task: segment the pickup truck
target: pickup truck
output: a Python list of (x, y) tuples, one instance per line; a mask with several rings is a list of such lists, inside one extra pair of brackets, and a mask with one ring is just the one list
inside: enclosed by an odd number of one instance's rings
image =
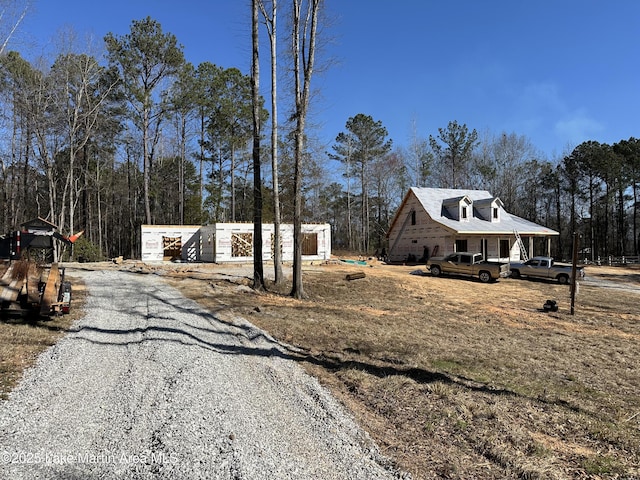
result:
[[(555, 262), (552, 257), (536, 256), (524, 262), (512, 262), (510, 267), (511, 271), (511, 278), (529, 277), (534, 278), (553, 279), (557, 280), (560, 284), (569, 284), (572, 273), (572, 265), (567, 263), (561, 263)], [(584, 266), (577, 266), (576, 274), (580, 278), (584, 277)]]
[(505, 263), (493, 262), (484, 261), (481, 253), (456, 252), (443, 257), (434, 257), (428, 260), (426, 265), (432, 276), (438, 277), (442, 274), (452, 274), (472, 276), (477, 276), (481, 282), (486, 283), (499, 278), (509, 276), (509, 265)]

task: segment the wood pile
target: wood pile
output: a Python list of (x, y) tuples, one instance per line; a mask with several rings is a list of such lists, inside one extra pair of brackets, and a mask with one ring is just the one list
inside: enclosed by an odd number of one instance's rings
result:
[[(0, 300), (3, 309), (14, 311), (21, 311), (25, 308), (39, 307), (41, 315), (48, 315), (57, 302), (62, 279), (61, 271), (55, 263), (49, 268), (38, 267), (36, 263), (28, 260), (19, 260), (10, 263), (0, 279)], [(45, 290), (41, 294), (40, 285), (46, 284)]]
[(231, 237), (232, 257), (249, 257), (253, 256), (253, 233), (233, 233)]

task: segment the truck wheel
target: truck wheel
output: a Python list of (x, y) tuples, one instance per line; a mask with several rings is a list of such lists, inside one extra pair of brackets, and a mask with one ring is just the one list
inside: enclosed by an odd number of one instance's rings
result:
[(557, 277), (559, 283), (563, 285), (565, 285), (569, 283), (569, 277), (566, 275), (562, 274)]
[(515, 279), (520, 279), (521, 277), (519, 270), (512, 270), (511, 273), (511, 277)]
[(479, 278), (482, 283), (489, 283), (491, 280), (491, 276), (489, 272), (485, 271), (481, 271), (479, 274)]
[(441, 275), (441, 271), (440, 267), (433, 265), (435, 266), (431, 266), (430, 271), (432, 276), (437, 277)]

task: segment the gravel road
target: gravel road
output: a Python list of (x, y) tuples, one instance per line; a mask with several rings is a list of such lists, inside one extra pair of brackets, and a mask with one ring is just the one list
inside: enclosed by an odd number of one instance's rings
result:
[(42, 354), (7, 401), (0, 403), (0, 478), (15, 479), (320, 479), (385, 479), (410, 477), (393, 469), (366, 434), (316, 380), (305, 374), (278, 343), (241, 318), (233, 325), (218, 319), (162, 282), (158, 276), (112, 271), (73, 271), (72, 275), (82, 277), (89, 288), (85, 315), (62, 340)]

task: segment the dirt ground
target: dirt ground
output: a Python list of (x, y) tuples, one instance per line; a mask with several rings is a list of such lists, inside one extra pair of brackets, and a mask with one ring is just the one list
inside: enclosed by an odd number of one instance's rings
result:
[[(587, 277), (578, 287), (574, 315), (570, 315), (570, 287), (551, 282), (507, 279), (487, 285), (472, 279), (428, 276), (424, 266), (394, 266), (371, 261), (365, 266), (335, 262), (304, 266), (305, 300), (294, 300), (287, 295), (291, 284), (280, 287), (270, 284), (267, 293), (254, 293), (250, 288), (251, 268), (238, 278), (239, 267), (177, 268), (166, 277), (185, 293), (221, 316), (241, 315), (292, 347), (291, 354), (337, 396), (380, 445), (384, 453), (416, 478), (640, 478), (640, 370), (636, 367), (640, 352), (640, 269), (613, 267), (587, 267)], [(558, 312), (544, 312), (543, 305), (549, 298), (558, 302)], [(346, 275), (362, 272), (366, 277), (349, 281)]]

